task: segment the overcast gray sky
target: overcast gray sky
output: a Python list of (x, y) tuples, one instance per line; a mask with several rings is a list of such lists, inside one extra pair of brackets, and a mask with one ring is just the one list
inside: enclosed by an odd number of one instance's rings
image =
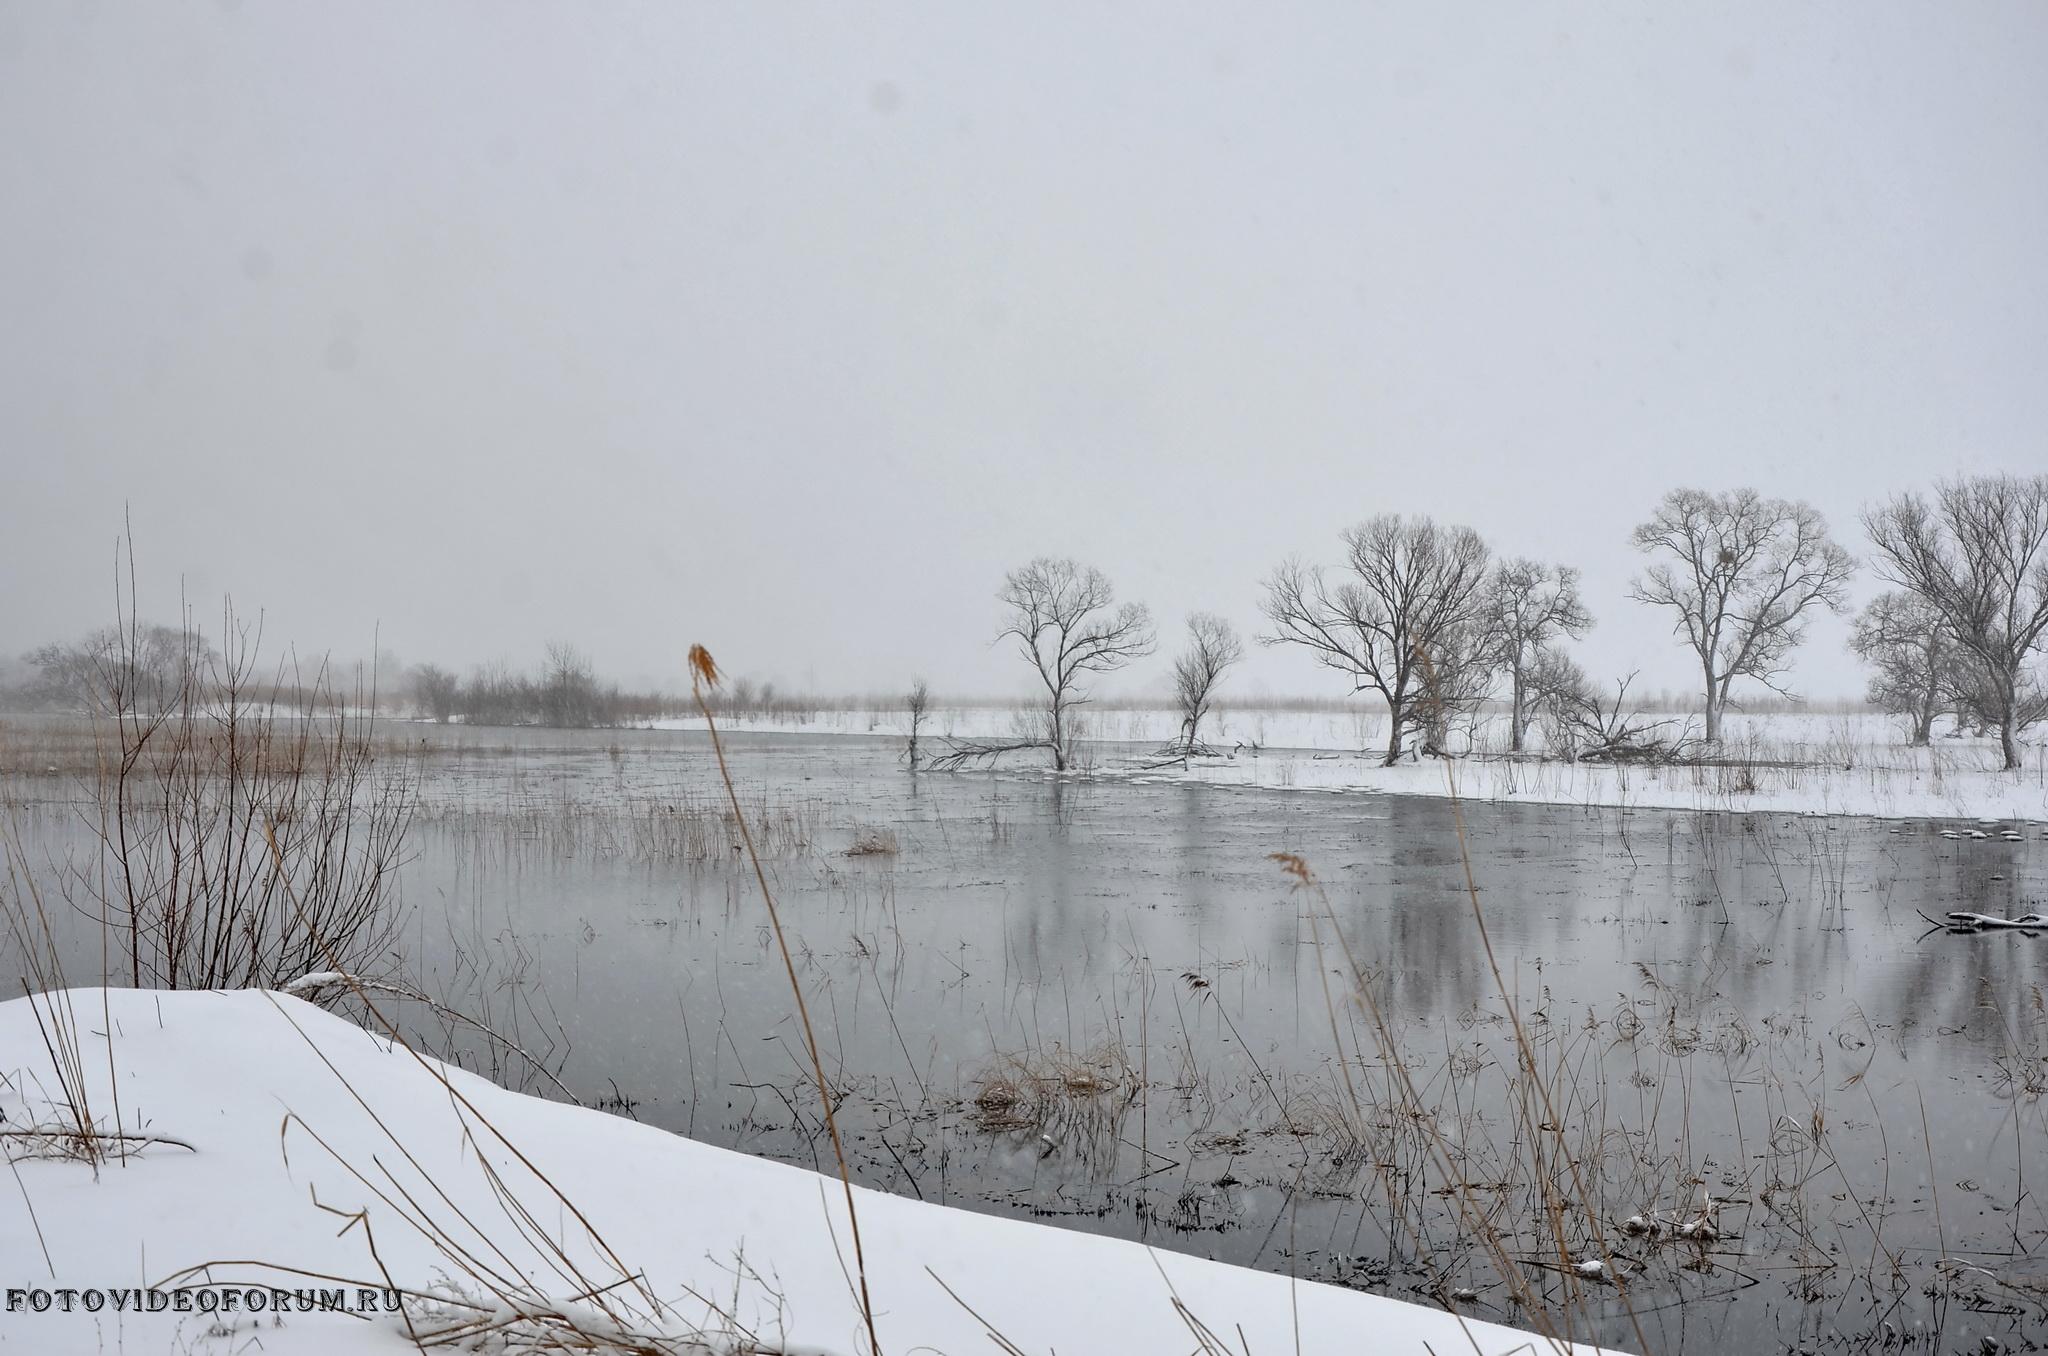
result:
[[(1596, 676), (1638, 667), (1651, 687), (1692, 680), (1663, 619), (1626, 600), (1629, 528), (1678, 483), (1808, 498), (1860, 555), (1859, 506), (1954, 471), (2048, 469), (2048, 5), (1181, 5), (35, 4), (0, 2), (0, 645), (12, 651), (102, 620), (124, 501), (132, 508), (148, 611), (229, 593), (301, 643), (367, 654), (374, 626), (404, 659), (530, 661), (548, 637), (575, 639), (612, 675), (673, 677), (694, 639), (732, 668), (832, 690), (894, 687), (916, 670), (956, 693), (1021, 689), (1015, 660), (990, 644), (1003, 571), (1040, 552), (1093, 561), (1175, 630), (1188, 609), (1216, 609), (1254, 632), (1259, 579), (1289, 553), (1334, 559), (1340, 529), (1380, 510), (1422, 511), (1476, 527), (1500, 549), (1580, 565), (1599, 625), (1580, 653)], [(1861, 691), (1839, 624), (1817, 630), (1795, 676), (1814, 695)], [(1255, 652), (1243, 688), (1335, 694), (1335, 681), (1296, 654)], [(1158, 683), (1165, 653), (1110, 688)]]

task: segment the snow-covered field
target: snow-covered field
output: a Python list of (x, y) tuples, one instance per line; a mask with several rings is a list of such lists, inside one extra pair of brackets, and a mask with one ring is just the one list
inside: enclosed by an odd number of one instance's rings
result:
[[(508, 1351), (548, 1329), (544, 1318), (517, 1322), (502, 1297), (523, 1292), (531, 1316), (554, 1304), (597, 1332), (610, 1323), (648, 1340), (633, 1351), (857, 1353), (866, 1341), (847, 1271), (852, 1254), (839, 1184), (807, 1171), (730, 1152), (609, 1115), (527, 1097), (413, 1055), (298, 999), (255, 991), (202, 993), (83, 989), (61, 995), (83, 1030), (79, 1070), (102, 1131), (116, 1124), (160, 1140), (102, 1166), (33, 1153), (44, 1142), (22, 1132), (59, 1123), (57, 1076), (28, 998), (0, 1004), (0, 1094), (13, 1180), (0, 1213), (0, 1345), (29, 1352), (399, 1353), (449, 1325), (492, 1324), (468, 1350)], [(860, 1189), (858, 1209), (883, 1352), (1370, 1352), (1502, 1355), (1558, 1349), (1517, 1331), (1398, 1301), (1148, 1249), (1138, 1244), (999, 1219)], [(413, 1296), (403, 1314), (319, 1312), (317, 1295), (398, 1288)], [(216, 1289), (174, 1302), (175, 1287), (233, 1286), (235, 1313)]]
[[(1491, 718), (1481, 726), (1473, 756), (1458, 758), (1448, 770), (1442, 759), (1410, 759), (1398, 767), (1382, 767), (1385, 715), (1364, 707), (1341, 713), (1221, 708), (1203, 735), (1222, 756), (1158, 768), (1131, 749), (1166, 742), (1178, 726), (1173, 712), (1156, 709), (1088, 709), (1082, 775), (1194, 781), (1216, 785), (1309, 791), (1446, 795), (1455, 780), (1456, 793), (1469, 799), (1649, 808), (1865, 815), (1885, 818), (2048, 821), (2048, 747), (2030, 743), (2020, 772), (2000, 772), (1995, 738), (1940, 736), (1927, 748), (1908, 747), (1900, 721), (1877, 713), (1729, 715), (1719, 756), (1709, 765), (1611, 766), (1498, 756), (1505, 743), (1504, 719)], [(902, 711), (826, 711), (806, 720), (722, 720), (722, 728), (768, 733), (902, 737), (909, 725)], [(989, 707), (937, 710), (926, 719), (926, 740), (1000, 738), (1018, 729), (1019, 712)], [(1007, 756), (998, 767), (1037, 770), (1043, 756), (1029, 752)], [(702, 720), (667, 722), (669, 728), (702, 728)]]

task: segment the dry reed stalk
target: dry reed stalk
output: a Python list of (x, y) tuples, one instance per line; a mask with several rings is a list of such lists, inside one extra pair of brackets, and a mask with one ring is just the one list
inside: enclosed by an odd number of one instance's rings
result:
[[(274, 829), (266, 820), (262, 830), (287, 898), (341, 982), (347, 984), (392, 1042), (440, 1084), (463, 1117), (464, 1134), (473, 1136), (471, 1122), (482, 1127), (550, 1193), (621, 1279), (601, 1286), (588, 1279), (556, 1236), (557, 1230), (541, 1223), (513, 1194), (482, 1154), (478, 1155), (503, 1210), (531, 1241), (538, 1240), (557, 1273), (576, 1286), (579, 1299), (589, 1299), (615, 1323), (621, 1318), (610, 1310), (608, 1295), (622, 1285), (631, 1285), (654, 1316), (665, 1309), (639, 1272), (628, 1267), (579, 1207), (536, 1164), (449, 1079), (443, 1067), (414, 1050), (391, 1020), (372, 1001), (364, 983), (341, 967), (337, 948), (308, 914), (291, 883)], [(461, 1263), (473, 1279), (483, 1282), (493, 1269), (469, 1251), (392, 1179), (398, 1201), (362, 1174), (303, 1121), (298, 1122), (344, 1169), (453, 1261)], [(408, 1148), (281, 1006), (277, 1009), (424, 1181), (434, 1185)], [(433, 1190), (457, 1217), (518, 1276), (520, 1272), (482, 1229), (436, 1186)], [(506, 1303), (532, 1294), (531, 1287), (506, 1277), (492, 1287)], [(298, 1118), (287, 1115), (286, 1127)]]
[[(1570, 1169), (1575, 1199), (1581, 1202), (1606, 1275), (1613, 1279), (1642, 1352), (1650, 1351), (1640, 1320), (1614, 1265), (1612, 1254), (1596, 1211), (1592, 1208), (1578, 1162), (1564, 1138), (1564, 1122), (1557, 1116), (1547, 1082), (1543, 1079), (1517, 1005), (1506, 984), (1490, 939), (1472, 865), (1462, 806), (1452, 759), (1444, 758), (1447, 791), (1471, 911), (1495, 985), (1510, 1020), (1518, 1052), (1526, 1076), (1542, 1100), (1544, 1117), (1540, 1125), (1528, 1125), (1532, 1155), (1546, 1130)], [(1562, 1235), (1562, 1207), (1546, 1191), (1546, 1201), (1566, 1277), (1570, 1278), (1574, 1269)], [(1427, 651), (1418, 645), (1415, 651), (1430, 699), (1438, 702), (1436, 670)], [(1547, 1183), (1548, 1177), (1539, 1173), (1539, 1179)]]
[(689, 652), (692, 694), (705, 720), (714, 754), (766, 906), (793, 995), (823, 1107), (824, 1117), (838, 1167), (848, 1212), (861, 1307), (869, 1339), (871, 1356), (882, 1356), (870, 1293), (851, 1174), (835, 1112), (833, 1094), (824, 1072), (818, 1043), (775, 901), (732, 780), (706, 692), (718, 684), (720, 675), (712, 656), (701, 645), (693, 644)]
[[(41, 891), (11, 826), (5, 839), (6, 913), (27, 973), (18, 977), (58, 1083), (59, 1096), (50, 1105), (68, 1118), (70, 1124), (51, 1132), (31, 1124), (20, 1132), (32, 1156), (60, 1156), (86, 1162), (96, 1174), (111, 1150), (114, 1157), (124, 1163), (138, 1138), (123, 1133), (112, 1051), (114, 1027), (102, 1014), (108, 1041), (108, 1075), (115, 1102), (112, 1131), (101, 1131), (91, 1109), (81, 1037), (84, 1030), (74, 1008), (55, 934)], [(48, 1152), (34, 1152), (38, 1144)]]

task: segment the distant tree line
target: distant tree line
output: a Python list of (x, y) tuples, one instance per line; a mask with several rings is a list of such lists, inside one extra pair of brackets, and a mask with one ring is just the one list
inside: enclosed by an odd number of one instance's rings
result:
[[(504, 726), (528, 725), (558, 728), (626, 727), (697, 714), (695, 704), (686, 692), (629, 689), (599, 678), (589, 657), (574, 645), (560, 641), (547, 644), (538, 668), (523, 673), (502, 660), (478, 666), (465, 678), (436, 664), (417, 664), (406, 672), (406, 688), (415, 715), (438, 722)], [(774, 682), (738, 677), (725, 682), (708, 697), (715, 713), (732, 718), (754, 720), (802, 720), (814, 717), (822, 704), (817, 697), (779, 692)]]
[[(282, 666), (265, 680), (242, 674), (237, 697), (301, 711), (377, 708), (442, 723), (563, 728), (623, 727), (696, 713), (687, 693), (631, 690), (599, 677), (589, 656), (572, 644), (550, 641), (538, 666), (524, 672), (501, 660), (476, 666), (466, 677), (435, 663), (414, 664), (380, 688), (364, 679), (342, 688), (324, 671), (304, 675), (297, 666)], [(0, 694), (9, 709), (106, 713), (115, 710), (166, 711), (187, 700), (203, 703), (217, 695), (220, 654), (197, 624), (188, 620), (184, 626), (139, 623), (98, 629), (73, 642), (43, 644), (22, 657), (19, 679)], [(711, 699), (715, 713), (747, 720), (809, 719), (824, 705), (817, 697), (779, 692), (774, 683), (741, 676), (721, 686)]]

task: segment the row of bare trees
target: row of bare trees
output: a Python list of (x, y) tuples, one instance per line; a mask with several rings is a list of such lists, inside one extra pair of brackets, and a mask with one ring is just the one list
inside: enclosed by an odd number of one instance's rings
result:
[(436, 664), (420, 664), (408, 671), (408, 682), (415, 706), (420, 714), (443, 724), (455, 720), (484, 725), (534, 724), (558, 728), (585, 728), (629, 723), (659, 715), (665, 700), (625, 692), (616, 684), (601, 684), (587, 655), (570, 643), (557, 641), (547, 644), (538, 674), (520, 674), (503, 662), (480, 666), (466, 681)]
[[(1424, 753), (1445, 751), (1450, 724), (1499, 694), (1508, 705), (1510, 750), (1520, 752), (1539, 723), (1551, 752), (1597, 758), (1674, 756), (1682, 744), (1664, 727), (1626, 711), (1627, 676), (1606, 697), (1563, 648), (1592, 627), (1575, 568), (1522, 558), (1498, 559), (1473, 529), (1387, 513), (1344, 532), (1342, 562), (1331, 570), (1290, 558), (1264, 581), (1262, 644), (1297, 646), (1389, 710), (1385, 763), (1394, 764), (1416, 743)], [(1874, 668), (1871, 701), (1911, 718), (1914, 741), (1922, 743), (1943, 711), (1998, 731), (2004, 767), (2020, 766), (2020, 732), (2048, 714), (2048, 697), (2035, 662), (2048, 632), (2048, 477), (1985, 476), (1940, 482), (1931, 500), (1904, 493), (1863, 515), (1877, 573), (1898, 587), (1872, 601), (1855, 624), (1854, 649)], [(1630, 540), (1650, 561), (1630, 586), (1633, 600), (1670, 613), (1673, 631), (1699, 665), (1703, 743), (1720, 742), (1724, 715), (1743, 683), (1784, 694), (1793, 655), (1817, 612), (1845, 612), (1856, 563), (1812, 506), (1743, 489), (1722, 493), (1683, 488), (1667, 494)], [(1153, 652), (1156, 630), (1143, 604), (1118, 601), (1104, 573), (1069, 559), (1039, 558), (1005, 577), (1003, 631), (1038, 679), (1044, 699), (1008, 739), (957, 742), (932, 765), (955, 766), (1017, 750), (1047, 749), (1056, 769), (1072, 766), (1076, 711), (1088, 701), (1088, 682)], [(1162, 755), (1182, 759), (1209, 751), (1200, 734), (1224, 674), (1243, 657), (1243, 644), (1225, 619), (1197, 612), (1173, 671), (1181, 730)]]
[[(1490, 565), (1488, 547), (1471, 530), (1387, 515), (1345, 533), (1346, 565), (1334, 585), (1320, 572), (1290, 561), (1270, 577), (1264, 606), (1277, 642), (1298, 644), (1386, 702), (1391, 715), (1387, 762), (1397, 760), (1410, 731), (1440, 744), (1446, 714), (1473, 706), (1506, 678), (1512, 748), (1520, 751), (1532, 715), (1542, 715), (1570, 748), (1620, 753), (1653, 747), (1649, 727), (1628, 720), (1619, 703), (1605, 704), (1558, 644), (1592, 624), (1578, 596), (1576, 571), (1520, 559)], [(2048, 715), (2048, 696), (2036, 661), (2048, 636), (2048, 477), (1985, 476), (1941, 482), (1931, 498), (1905, 493), (1863, 514), (1876, 572), (1898, 587), (1872, 601), (1857, 622), (1853, 646), (1876, 671), (1869, 696), (1883, 709), (1911, 716), (1914, 741), (1926, 743), (1935, 717), (1946, 711), (1998, 732), (2004, 768), (2021, 766), (2020, 734)], [(1716, 744), (1735, 685), (1746, 680), (1783, 694), (1792, 656), (1816, 611), (1844, 612), (1856, 563), (1811, 506), (1742, 489), (1720, 494), (1685, 488), (1667, 495), (1630, 540), (1652, 560), (1630, 589), (1634, 600), (1671, 612), (1674, 631), (1700, 665), (1704, 742)]]
[(2048, 645), (2048, 476), (1960, 478), (1938, 484), (1931, 500), (1917, 494), (1899, 495), (1863, 516), (1879, 573), (1900, 590), (1876, 598), (1858, 621), (1857, 649), (1876, 669), (1871, 695), (1881, 706), (1913, 717), (1915, 737), (1924, 742), (1931, 729), (1930, 707), (1949, 710), (1981, 727), (1996, 727), (2005, 768), (2021, 766), (2019, 738), (2025, 728), (2048, 717), (2048, 690), (2036, 659)]

